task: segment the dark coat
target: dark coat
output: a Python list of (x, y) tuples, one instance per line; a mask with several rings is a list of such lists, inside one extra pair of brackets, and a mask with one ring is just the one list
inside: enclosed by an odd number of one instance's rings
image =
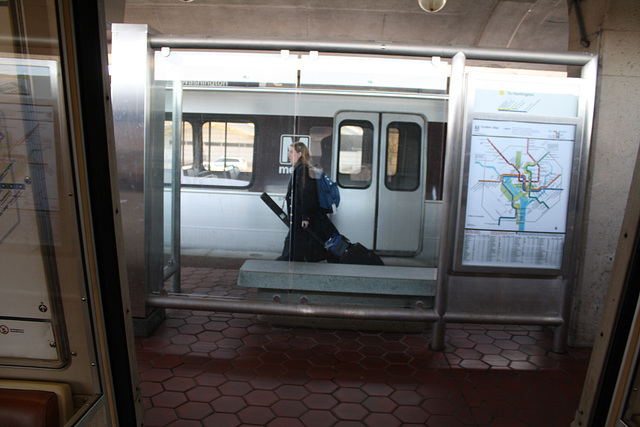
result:
[[(316, 178), (312, 178), (309, 166), (299, 162), (295, 167), (290, 180), (286, 196), (287, 208), (291, 223), (290, 230), (281, 259), (286, 259), (294, 261), (308, 261), (312, 262), (327, 259), (329, 255), (328, 251), (324, 249), (323, 243), (338, 231), (326, 215), (320, 211)], [(318, 237), (316, 238), (308, 231), (302, 228), (302, 221), (309, 221), (309, 230)]]

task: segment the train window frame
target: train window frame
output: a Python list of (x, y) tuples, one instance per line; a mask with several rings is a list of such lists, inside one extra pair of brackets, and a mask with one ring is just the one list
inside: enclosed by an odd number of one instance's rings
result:
[[(338, 127), (337, 162), (336, 169), (337, 182), (341, 187), (355, 189), (367, 189), (373, 184), (373, 174), (371, 173), (373, 166), (373, 154), (375, 142), (373, 137), (375, 128), (374, 124), (367, 120), (360, 120), (348, 119), (339, 123)], [(362, 137), (360, 154), (360, 169), (357, 174), (340, 172), (343, 166), (343, 157), (342, 153), (350, 150), (342, 150), (344, 141), (342, 129), (346, 127), (358, 127), (362, 129)], [(362, 174), (364, 169), (368, 164), (369, 174), (368, 179), (362, 180), (355, 180), (350, 177)], [(369, 131), (370, 138), (367, 137), (367, 131)], [(368, 163), (366, 161), (366, 156), (369, 156)]]
[(181, 166), (184, 171), (184, 167), (186, 160), (186, 153), (187, 145), (187, 140), (186, 136), (190, 133), (191, 157), (191, 162), (193, 166), (195, 156), (194, 135), (194, 127), (192, 123), (187, 120), (183, 120), (181, 128), (181, 139), (180, 137), (181, 145), (180, 149), (181, 153)]
[[(385, 146), (384, 179), (385, 186), (389, 191), (406, 192), (416, 191), (420, 187), (421, 177), (421, 157), (422, 143), (424, 128), (419, 124), (414, 122), (400, 121), (393, 121), (388, 124), (385, 131), (386, 142)], [(397, 130), (399, 135), (397, 142), (393, 143), (391, 133), (393, 129)], [(403, 135), (410, 133), (409, 128), (418, 129), (417, 137), (410, 138), (411, 135)], [(412, 170), (406, 167), (417, 166)], [(407, 150), (411, 150), (414, 152), (407, 154)], [(395, 154), (391, 151), (395, 148)], [(400, 152), (404, 153), (401, 158)], [(412, 180), (406, 181), (407, 177)], [(410, 147), (406, 142), (411, 143)]]

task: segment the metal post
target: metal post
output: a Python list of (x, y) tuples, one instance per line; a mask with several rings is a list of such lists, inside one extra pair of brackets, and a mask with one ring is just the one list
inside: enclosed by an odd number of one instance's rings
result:
[(171, 278), (171, 292), (178, 293), (181, 291), (180, 256), (180, 249), (181, 245), (180, 236), (180, 226), (181, 222), (180, 213), (180, 200), (182, 168), (182, 83), (178, 80), (174, 80), (173, 84), (172, 123), (172, 158), (171, 209), (172, 213), (171, 222), (171, 251), (172, 267), (175, 271)]
[(455, 234), (456, 200), (454, 196), (457, 192), (459, 176), (460, 148), (462, 141), (462, 133), (464, 106), (464, 78), (466, 57), (463, 53), (458, 53), (453, 57), (451, 70), (447, 138), (446, 142), (442, 208), (441, 231), (438, 264), (437, 289), (435, 303), (435, 310), (439, 317), (433, 326), (433, 335), (431, 345), (432, 350), (442, 350), (444, 346), (445, 322), (444, 316), (447, 309), (448, 277), (451, 265), (452, 251), (451, 243)]

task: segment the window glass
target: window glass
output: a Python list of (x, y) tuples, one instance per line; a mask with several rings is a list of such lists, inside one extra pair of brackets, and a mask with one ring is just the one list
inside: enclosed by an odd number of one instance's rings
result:
[(230, 167), (236, 167), (242, 172), (251, 172), (253, 168), (252, 162), (255, 131), (254, 123), (217, 122), (206, 122), (203, 126), (203, 160), (205, 170), (214, 171), (220, 171)]
[[(181, 139), (183, 142), (182, 148), (183, 168), (183, 175), (185, 170), (192, 169), (194, 161), (193, 138), (193, 133), (191, 123), (184, 121), (181, 133)], [(170, 120), (164, 120), (164, 158), (165, 184), (169, 184), (171, 181), (171, 174), (173, 151), (172, 152), (173, 138), (173, 122)]]
[(391, 122), (387, 128), (387, 146), (386, 161), (385, 184), (389, 190), (402, 191), (413, 191), (419, 187), (420, 177), (420, 157), (422, 132), (420, 127), (417, 123), (399, 122)]
[(310, 150), (312, 158), (311, 162), (314, 167), (321, 169), (327, 174), (331, 174), (332, 138), (332, 134), (333, 130), (332, 127), (326, 126), (312, 126), (309, 133), (310, 137)]
[(370, 186), (372, 179), (373, 125), (367, 121), (345, 121), (340, 124), (339, 133), (338, 176), (338, 182), (342, 187), (359, 188), (366, 188)]
[(426, 200), (442, 200), (442, 194), (444, 167), (445, 141), (446, 137), (446, 123), (438, 122), (429, 122), (427, 134), (428, 141), (427, 145), (426, 188)]
[(183, 139), (184, 155), (182, 184), (193, 184), (223, 186), (248, 186), (251, 181), (253, 170), (253, 158), (255, 135), (255, 124), (246, 122), (206, 121), (194, 135), (192, 141), (187, 138)]

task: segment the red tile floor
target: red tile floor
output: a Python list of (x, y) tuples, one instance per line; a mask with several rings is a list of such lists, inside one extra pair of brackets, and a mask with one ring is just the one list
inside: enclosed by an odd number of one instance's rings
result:
[[(259, 320), (257, 315), (192, 311), (167, 309), (167, 318), (152, 338), (136, 338), (138, 369), (146, 408), (145, 421), (146, 426), (390, 426), (506, 426), (569, 426), (576, 410), (590, 355), (589, 349), (570, 349), (565, 355), (550, 352), (552, 333), (543, 327), (464, 324), (447, 325), (445, 351), (429, 350), (430, 332), (380, 332), (272, 326)], [(243, 291), (236, 289), (237, 271), (186, 267), (182, 272), (183, 292), (239, 296)]]

